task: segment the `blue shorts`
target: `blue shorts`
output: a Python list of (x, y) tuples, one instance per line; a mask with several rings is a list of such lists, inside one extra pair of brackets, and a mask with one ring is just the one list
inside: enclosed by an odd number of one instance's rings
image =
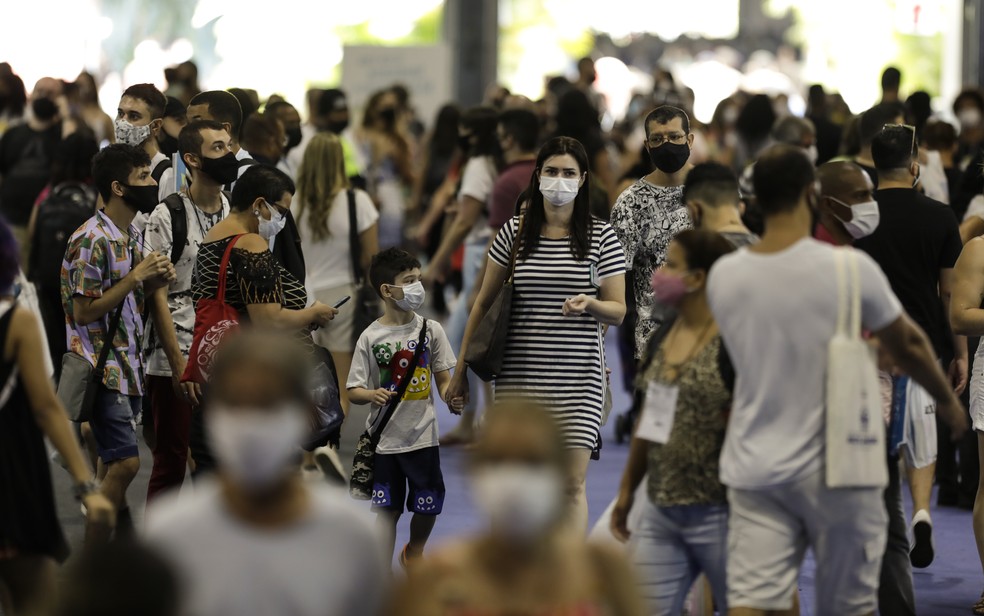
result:
[(440, 465), (439, 447), (435, 446), (418, 450), (395, 454), (375, 454), (373, 466), (374, 483), (372, 505), (373, 511), (384, 511), (402, 513), (405, 499), (407, 510), (415, 514), (437, 515), (442, 512), (445, 495), (445, 486)]
[(101, 386), (97, 394), (89, 423), (97, 444), (97, 451), (100, 458), (106, 464), (123, 459), (139, 457), (136, 430), (136, 421), (141, 409), (141, 396), (129, 396)]

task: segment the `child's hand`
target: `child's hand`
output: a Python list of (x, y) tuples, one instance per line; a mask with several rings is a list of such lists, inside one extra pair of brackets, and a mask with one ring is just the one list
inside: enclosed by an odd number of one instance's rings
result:
[(460, 415), (464, 407), (464, 397), (456, 397), (448, 400), (448, 407), (452, 414), (456, 415)]
[(381, 406), (388, 404), (390, 400), (395, 393), (385, 388), (379, 388), (371, 392), (371, 401), (374, 405)]

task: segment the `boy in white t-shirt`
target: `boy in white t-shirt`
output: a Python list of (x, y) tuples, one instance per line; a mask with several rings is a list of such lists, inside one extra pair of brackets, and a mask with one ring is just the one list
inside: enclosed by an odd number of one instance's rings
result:
[[(369, 326), (358, 339), (347, 383), (350, 400), (356, 404), (371, 404), (371, 412), (366, 428), (375, 431), (382, 415), (406, 378), (410, 381), (390, 420), (384, 428), (376, 450), (373, 467), (374, 480), (372, 507), (387, 528), (390, 554), (395, 547), (395, 530), (404, 506), (413, 513), (409, 543), (401, 550), (400, 563), (405, 567), (409, 561), (420, 557), (443, 506), (445, 491), (438, 446), (438, 429), (433, 400), (433, 385), (443, 400), (456, 360), (446, 334), (439, 323), (426, 319), (425, 347), (414, 366), (413, 361), (425, 319), (414, 312), (424, 304), (425, 293), (421, 281), (420, 262), (406, 251), (392, 247), (375, 256), (370, 267), (370, 280), (384, 302), (384, 315)], [(449, 401), (452, 411), (461, 412), (462, 399)]]

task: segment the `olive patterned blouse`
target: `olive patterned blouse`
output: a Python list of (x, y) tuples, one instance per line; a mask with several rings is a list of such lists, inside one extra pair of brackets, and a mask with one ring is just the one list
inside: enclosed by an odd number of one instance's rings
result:
[[(695, 505), (718, 505), (727, 503), (726, 489), (719, 480), (719, 460), (724, 440), (731, 394), (722, 377), (719, 356), (722, 344), (720, 336), (715, 336), (692, 360), (677, 369), (678, 378), (674, 384), (679, 388), (676, 411), (669, 439), (665, 444), (650, 443), (648, 454), (648, 496), (659, 507)], [(663, 380), (665, 372), (664, 352), (659, 347), (644, 376), (645, 381)]]

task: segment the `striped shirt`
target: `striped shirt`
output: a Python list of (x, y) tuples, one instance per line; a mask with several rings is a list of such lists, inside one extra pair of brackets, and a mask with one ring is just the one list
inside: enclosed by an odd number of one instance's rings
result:
[[(612, 228), (606, 223), (593, 219), (589, 254), (584, 261), (578, 261), (571, 252), (569, 238), (551, 239), (541, 237), (534, 253), (526, 259), (517, 258), (511, 319), (502, 370), (495, 382), (496, 398), (521, 396), (537, 400), (550, 408), (561, 428), (567, 448), (593, 448), (596, 444), (601, 426), (606, 384), (603, 339), (599, 322), (589, 313), (565, 318), (562, 311), (565, 300), (581, 294), (597, 298), (600, 290), (594, 285), (609, 277), (625, 275), (625, 262), (623, 250)], [(498, 233), (488, 254), (494, 263), (507, 268), (519, 220), (513, 217)]]

